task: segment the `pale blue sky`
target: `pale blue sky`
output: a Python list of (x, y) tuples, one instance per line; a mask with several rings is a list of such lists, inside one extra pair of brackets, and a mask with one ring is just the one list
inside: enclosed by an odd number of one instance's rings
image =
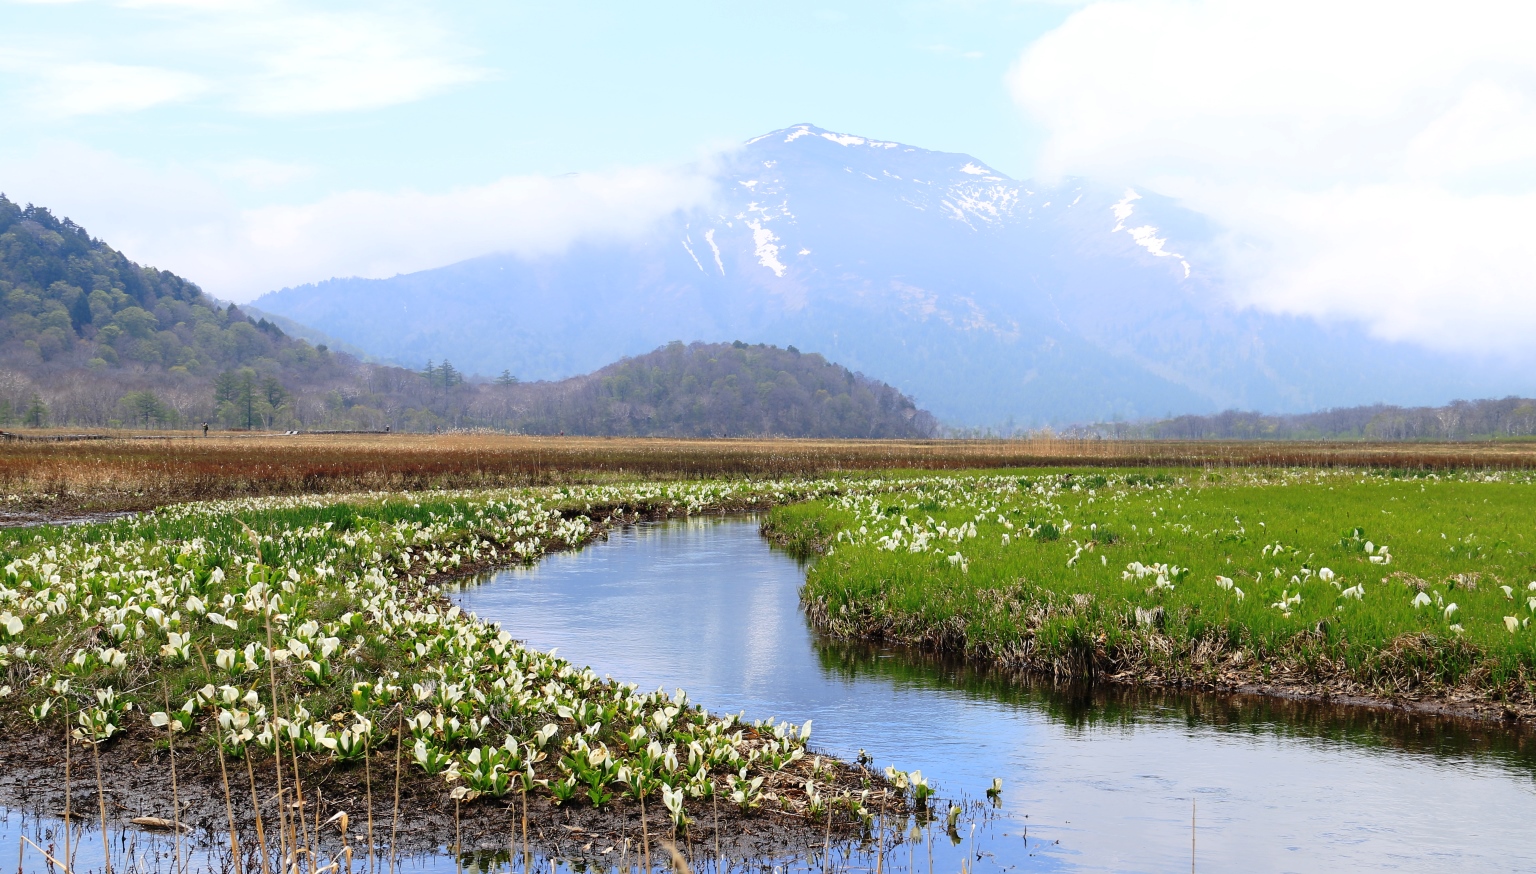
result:
[[(306, 7), (267, 3), (46, 3), (1, 5), (0, 45), (13, 59), (0, 67), (4, 114), (28, 123), (10, 126), (3, 152), (13, 159), (62, 140), (148, 163), (210, 168), (231, 181), (221, 188), (244, 207), (347, 189), (440, 188), (487, 183), (510, 174), (551, 174), (690, 160), (703, 150), (800, 121), (940, 149), (971, 152), (1012, 173), (1027, 173), (1037, 139), (1012, 106), (1003, 76), (1025, 45), (1066, 18), (1070, 5), (999, 2), (824, 3), (609, 2), (326, 5), (323, 20)], [(153, 68), (180, 76), (141, 83), (137, 100), (110, 93), (125, 71), (74, 67), (90, 63)], [(416, 82), (393, 83), (372, 68), (404, 60)], [(328, 77), (350, 78), (333, 98), (311, 106), (308, 92), (326, 90)], [(339, 44), (312, 44), (313, 29), (331, 30)]]
[(1382, 335), (1471, 351), (1527, 349), (1536, 325), (1536, 263), (1528, 255), (1536, 226), (1536, 7), (1528, 0), (1428, 0), (1033, 0), (912, 0), (908, 2), (369, 2), (307, 3), (285, 0), (0, 0), (0, 191), (68, 215), (136, 259), (184, 274), (217, 295), (244, 301), (271, 289), (341, 275), (390, 276), (496, 251), (554, 251), (585, 235), (643, 231), (657, 216), (710, 198), (709, 156), (768, 130), (800, 122), (933, 149), (966, 152), (1018, 178), (1078, 175), (1107, 186), (1137, 186), (1177, 198), (1224, 230), (1226, 294), (1265, 309), (1363, 321)]

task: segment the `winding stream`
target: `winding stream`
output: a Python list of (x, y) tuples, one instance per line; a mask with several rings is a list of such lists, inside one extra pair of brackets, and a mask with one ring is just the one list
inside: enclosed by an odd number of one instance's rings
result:
[[(920, 843), (885, 844), (885, 872), (958, 872), (967, 858), (975, 874), (1018, 871), (1180, 871), (1194, 859), (1197, 871), (1536, 871), (1536, 737), (1498, 727), (1377, 709), (1343, 708), (1265, 698), (1070, 687), (913, 653), (827, 640), (808, 628), (797, 601), (805, 569), (760, 536), (756, 520), (707, 518), (625, 528), (578, 552), (549, 555), (534, 567), (506, 570), (450, 593), (461, 605), (526, 642), (646, 688), (680, 686), (711, 711), (814, 720), (813, 747), (851, 760), (864, 748), (879, 768), (921, 769), (943, 799), (981, 800), (995, 776), (1005, 781), (1001, 804), (982, 817), (966, 815), (958, 844), (934, 826)], [(172, 871), (173, 848), (168, 838), (119, 829), (112, 836), (118, 870)], [(46, 848), (59, 837), (58, 821), (0, 808), (0, 852), (16, 852), (23, 834)], [(229, 870), (217, 833), (188, 842), (190, 870)], [(100, 869), (100, 834), (88, 825), (78, 836), (77, 871)], [(446, 854), (401, 860), (410, 874), (469, 871)], [(794, 865), (735, 865), (733, 871), (820, 871), (819, 861), (804, 858)], [(871, 847), (845, 858), (839, 871), (874, 870)], [(542, 859), (536, 870), (575, 874), (570, 865)], [(22, 870), (53, 872), (31, 851)]]
[(810, 631), (797, 605), (804, 569), (761, 537), (754, 519), (692, 519), (627, 528), (579, 552), (549, 556), (532, 568), (508, 570), (453, 594), (458, 603), (537, 648), (555, 648), (573, 662), (648, 687), (685, 687), (694, 700), (715, 711), (814, 720), (813, 746), (851, 760), (864, 747), (880, 767), (920, 768), (942, 797), (980, 799), (994, 776), (1005, 780), (1000, 811), (957, 849), (946, 838), (894, 851), (889, 865), (922, 869), (932, 848), (935, 870), (957, 871), (963, 852), (980, 855), (972, 870), (1173, 871), (1191, 863), (1191, 809), (1197, 871), (1536, 870), (1536, 745), (1529, 736), (1456, 721), (1260, 698), (1068, 689), (903, 652), (831, 642)]

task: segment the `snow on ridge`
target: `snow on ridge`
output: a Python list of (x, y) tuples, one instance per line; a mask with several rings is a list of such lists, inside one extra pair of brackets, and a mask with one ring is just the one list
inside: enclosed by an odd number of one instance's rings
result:
[(757, 219), (752, 219), (745, 223), (752, 230), (756, 254), (760, 263), (774, 272), (776, 277), (782, 277), (787, 268), (778, 258), (780, 247), (774, 243), (779, 239)]
[(725, 274), (719, 248), (714, 239), (715, 229), (711, 228), (706, 231), (705, 236), (706, 241), (712, 249), (715, 262), (722, 276), (726, 275)]
[(964, 166), (960, 168), (960, 172), (972, 175), (978, 175), (982, 176), (989, 175), (990, 171), (983, 167), (971, 162), (967, 162)]
[(840, 134), (836, 134), (829, 132), (824, 132), (820, 135), (825, 139), (844, 146), (857, 145), (863, 145), (866, 141), (864, 138), (852, 135)]
[(743, 181), (738, 181), (738, 184), (749, 189), (750, 190), (755, 188), (755, 186), (759, 184), (758, 180), (745, 180)]
[(1130, 216), (1134, 210), (1132, 202), (1142, 197), (1133, 189), (1127, 189), (1123, 198), (1112, 206), (1111, 210), (1117, 221), (1111, 232), (1118, 232), (1124, 230), (1124, 220)]
[(946, 207), (953, 218), (974, 228), (970, 220), (972, 216), (988, 223), (997, 222), (1012, 214), (1020, 199), (1020, 190), (1013, 186), (996, 182), (985, 185), (967, 182), (950, 186), (940, 206)]
[(1127, 189), (1125, 196), (1110, 208), (1117, 221), (1111, 233), (1124, 231), (1130, 235), (1135, 242), (1155, 257), (1178, 257), (1186, 279), (1191, 275), (1191, 268), (1184, 255), (1164, 249), (1168, 238), (1156, 236), (1158, 229), (1152, 225), (1144, 225), (1132, 228), (1125, 227), (1125, 222), (1134, 212), (1133, 202), (1142, 197), (1133, 189)]
[[(810, 125), (796, 125), (785, 138), (782, 142), (789, 143), (802, 137), (815, 135), (843, 146), (857, 146), (866, 145), (873, 148), (890, 149), (899, 148), (899, 143), (874, 140), (849, 134), (843, 134), (827, 131), (818, 132), (813, 130)], [(765, 135), (748, 141), (748, 145), (754, 144), (769, 135)]]
[(687, 237), (686, 237), (681, 241), (683, 246), (693, 260), (696, 265), (701, 272), (705, 272), (704, 269), (695, 254), (691, 246)]

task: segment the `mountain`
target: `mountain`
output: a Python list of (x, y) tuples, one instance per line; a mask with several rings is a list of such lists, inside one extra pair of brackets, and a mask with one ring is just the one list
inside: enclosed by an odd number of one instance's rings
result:
[(498, 424), (524, 433), (686, 437), (771, 436), (838, 438), (932, 438), (937, 430), (935, 419), (891, 387), (830, 363), (818, 354), (736, 341), (730, 344), (672, 343), (645, 355), (625, 359), (593, 373), (557, 382), (525, 383), (499, 386)]
[(885, 379), (951, 424), (990, 425), (1104, 421), (1244, 407), (1283, 413), (1370, 402), (1427, 403), (1536, 388), (1528, 376), (1373, 338), (1361, 327), (1241, 309), (1230, 304), (1210, 251), (1217, 232), (1201, 217), (1151, 192), (1072, 180), (1050, 186), (1011, 179), (970, 155), (937, 152), (799, 125), (756, 138), (731, 155), (717, 175), (719, 195), (710, 207), (674, 214), (637, 242), (576, 244), (557, 256), (530, 258), (499, 254), (385, 280), (337, 279), (266, 294), (257, 304), (382, 356), (413, 363), (450, 355), (470, 370), (548, 380), (590, 370), (620, 354), (635, 354), (671, 340), (744, 340), (815, 348), (850, 367)]
[(248, 413), (269, 412), (292, 400), (287, 386), (326, 384), (350, 373), (352, 362), (292, 338), (267, 320), (250, 318), (233, 305), (220, 306), (190, 282), (174, 274), (136, 264), (68, 219), (60, 219), (41, 206), (19, 206), (0, 194), (0, 423), (109, 425), (114, 424), (164, 425), (217, 418), (216, 382), (222, 377), (242, 383)]
[(218, 302), (181, 277), (133, 262), (74, 223), (38, 206), (20, 207), (0, 194), (0, 424), (164, 427), (208, 422), (228, 427), (263, 428), (437, 430), (456, 427), (520, 428), (533, 433), (700, 436), (928, 437), (935, 433), (934, 419), (893, 388), (830, 363), (819, 355), (763, 346), (676, 344), (561, 382), (516, 383), (509, 375), (493, 384), (466, 377), (446, 360), (417, 371), (367, 362), (327, 346), (327, 337), (279, 316), (252, 318), (260, 311)]

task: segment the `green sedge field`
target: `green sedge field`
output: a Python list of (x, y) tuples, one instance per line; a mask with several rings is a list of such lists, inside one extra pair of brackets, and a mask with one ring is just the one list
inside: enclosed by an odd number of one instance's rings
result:
[(823, 553), (810, 570), (804, 597), (813, 616), (832, 633), (932, 646), (1050, 672), (1165, 684), (1286, 686), (1387, 698), (1440, 697), (1523, 708), (1531, 701), (1536, 632), (1530, 625), (1536, 600), (1536, 488), (1523, 473), (1403, 474), (1294, 469), (1209, 472), (1173, 469), (1130, 473), (1077, 471), (955, 477), (917, 477), (881, 494), (851, 494), (777, 508), (768, 524), (777, 537), (809, 553)]

